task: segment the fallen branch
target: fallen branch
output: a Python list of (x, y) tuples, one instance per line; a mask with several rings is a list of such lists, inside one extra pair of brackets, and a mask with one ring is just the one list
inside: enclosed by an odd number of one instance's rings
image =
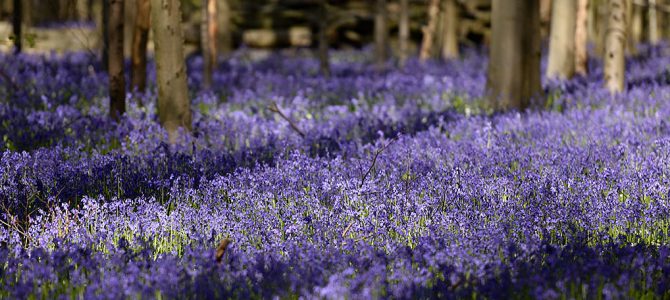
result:
[(370, 174), (376, 163), (376, 161), (379, 155), (391, 145), (395, 140), (396, 139), (393, 139), (385, 145), (375, 151), (375, 152), (371, 165), (361, 179), (360, 185), (359, 186), (359, 190), (363, 186), (368, 175)]
[(352, 220), (349, 224), (344, 230), (341, 235), (343, 239), (345, 237), (348, 232), (351, 228), (354, 222), (354, 220)]
[(222, 240), (216, 250), (216, 254), (215, 257), (217, 263), (220, 263), (225, 252), (228, 246), (232, 241), (231, 239), (227, 238), (226, 238)]
[(303, 138), (305, 137), (305, 133), (299, 128), (295, 122), (283, 113), (279, 108), (275, 102), (273, 102), (268, 106), (268, 110), (272, 112), (276, 113), (282, 118), (287, 121), (293, 130), (295, 131)]

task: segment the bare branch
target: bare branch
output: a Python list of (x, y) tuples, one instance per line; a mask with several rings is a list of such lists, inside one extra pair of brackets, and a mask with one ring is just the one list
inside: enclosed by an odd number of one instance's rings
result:
[(370, 165), (370, 166), (366, 172), (361, 179), (360, 185), (359, 186), (359, 190), (363, 186), (368, 175), (370, 174), (376, 163), (376, 161), (379, 155), (391, 145), (395, 140), (396, 139), (394, 139), (389, 142), (380, 148), (376, 150), (371, 164)]
[(345, 237), (348, 232), (351, 228), (354, 222), (354, 220), (352, 220), (349, 224), (344, 230), (341, 235), (343, 239)]
[(272, 112), (276, 113), (283, 119), (288, 122), (292, 129), (298, 133), (302, 138), (305, 138), (305, 133), (298, 127), (296, 123), (281, 111), (275, 102), (273, 102), (268, 106), (268, 110)]

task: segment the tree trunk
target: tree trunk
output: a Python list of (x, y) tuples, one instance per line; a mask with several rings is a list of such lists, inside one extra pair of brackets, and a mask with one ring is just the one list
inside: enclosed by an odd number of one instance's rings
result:
[(387, 13), (386, 0), (376, 0), (375, 19), (374, 25), (375, 29), (375, 34), (374, 38), (375, 42), (375, 60), (376, 64), (379, 69), (383, 69), (385, 64), (388, 59), (387, 46), (388, 40)]
[(409, 56), (409, 36), (410, 32), (409, 25), (409, 0), (400, 0), (400, 8), (398, 25), (399, 27), (399, 60), (400, 66), (404, 66)]
[(561, 0), (553, 2), (550, 35), (550, 44), (548, 62), (546, 73), (546, 78), (555, 78), (570, 79), (574, 75), (575, 63), (575, 37), (577, 2), (576, 0)]
[(458, 37), (459, 11), (458, 3), (454, 0), (444, 0), (444, 6), (442, 22), (443, 26), (443, 39), (441, 55), (444, 60), (459, 58)]
[(588, 74), (588, 54), (587, 49), (588, 35), (587, 31), (588, 21), (589, 0), (577, 0), (577, 6), (575, 34), (575, 72), (580, 75), (585, 76)]
[(71, 8), (72, 1), (68, 0), (57, 0), (59, 1), (55, 3), (57, 6), (57, 20), (62, 22), (63, 21), (67, 21), (71, 20), (71, 15), (73, 11), (72, 6)]
[(87, 11), (88, 7), (88, 0), (75, 0), (76, 14), (77, 20), (80, 21), (86, 21), (89, 14), (89, 12)]
[(626, 15), (628, 19), (626, 23), (626, 30), (627, 34), (626, 45), (626, 53), (630, 55), (637, 55), (636, 44), (631, 37), (632, 27), (632, 22), (631, 22), (634, 10), (634, 0), (626, 0)]
[(109, 22), (110, 8), (110, 4), (108, 0), (103, 0), (102, 3), (102, 55), (103, 69), (107, 71), (109, 68)]
[(134, 28), (132, 46), (132, 53), (131, 57), (132, 61), (131, 78), (132, 87), (136, 89), (139, 92), (144, 92), (146, 88), (147, 74), (147, 51), (148, 37), (150, 25), (150, 11), (151, 9), (149, 0), (137, 0), (136, 16), (134, 24)]
[(87, 10), (88, 14), (86, 18), (87, 21), (94, 21), (94, 0), (87, 0)]
[(14, 0), (13, 2), (12, 25), (13, 29), (14, 47), (15, 45), (14, 52), (17, 54), (22, 51), (22, 19), (23, 15), (22, 8), (22, 0)]
[(327, 37), (328, 21), (327, 4), (327, 0), (322, 0), (319, 2), (319, 6), (318, 35), (318, 56), (320, 64), (320, 71), (323, 76), (328, 77), (330, 76), (330, 67), (328, 49), (329, 47)]
[(182, 127), (190, 132), (191, 126), (191, 114), (186, 77), (183, 43), (183, 33), (181, 23), (180, 0), (151, 0), (151, 19), (155, 48), (156, 72), (158, 88), (158, 114), (161, 125), (167, 130), (170, 143), (176, 143), (178, 129)]
[(606, 1), (610, 0), (604, 0), (599, 2), (597, 9), (597, 27), (598, 31), (595, 43), (595, 50), (597, 54), (600, 58), (604, 57), (606, 50), (606, 44), (607, 34), (609, 23), (609, 7)]
[(649, 30), (649, 42), (654, 45), (658, 44), (660, 40), (660, 35), (658, 25), (659, 24), (658, 19), (658, 13), (657, 4), (658, 4), (656, 0), (648, 0), (649, 7), (648, 12)]
[(135, 28), (135, 22), (137, 18), (137, 10), (138, 2), (142, 2), (139, 0), (133, 0), (131, 1), (125, 0), (124, 9), (124, 36), (129, 37), (124, 40), (124, 58), (132, 58), (133, 46), (133, 39)]
[(643, 27), (644, 29), (643, 20), (643, 8), (639, 5), (633, 5), (632, 14), (629, 28), (630, 28), (630, 42), (636, 46), (643, 41)]
[(216, 19), (217, 25), (217, 31), (218, 35), (217, 40), (217, 52), (222, 55), (228, 56), (232, 50), (232, 32), (231, 11), (228, 0), (211, 0), (213, 1), (217, 1), (217, 12), (218, 14)]
[(487, 81), (487, 91), (493, 106), (496, 110), (523, 109), (530, 107), (531, 99), (541, 95), (540, 74), (540, 35), (539, 2), (523, 0), (492, 0), (492, 28)]
[[(550, 27), (552, 20), (552, 6), (555, 1), (549, 0), (540, 0), (540, 16), (541, 36), (541, 40), (545, 40), (550, 34)], [(562, 0), (555, 0), (560, 1)]]
[(428, 6), (428, 24), (422, 28), (423, 34), (423, 38), (420, 51), (420, 59), (423, 63), (430, 58), (432, 51), (433, 47), (433, 43), (435, 39), (435, 33), (437, 29), (438, 18), (439, 10), (439, 6), (440, 0), (431, 0)]
[(123, 21), (124, 19), (124, 0), (110, 0), (110, 9), (108, 37), (109, 42), (108, 59), (110, 105), (110, 115), (114, 120), (118, 121), (120, 117), (125, 111), (125, 89), (123, 45), (124, 35)]
[(625, 0), (608, 0), (608, 9), (609, 13), (607, 34), (606, 41), (606, 53), (604, 63), (604, 68), (605, 84), (611, 93), (617, 93), (623, 91), (624, 87), (625, 64), (624, 57), (626, 38), (626, 5)]
[(589, 42), (595, 44), (598, 33), (598, 25), (597, 11), (599, 4), (599, 0), (589, 0), (588, 11), (588, 17), (587, 34)]
[(210, 89), (212, 84), (212, 75), (217, 63), (217, 24), (216, 20), (217, 16), (217, 11), (216, 0), (202, 0), (202, 13), (201, 36), (201, 43), (203, 58), (203, 62), (204, 66), (203, 71), (203, 84), (202, 88), (206, 90)]

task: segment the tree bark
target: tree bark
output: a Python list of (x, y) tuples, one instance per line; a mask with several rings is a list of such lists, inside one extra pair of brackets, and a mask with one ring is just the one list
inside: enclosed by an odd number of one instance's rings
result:
[(14, 53), (17, 54), (22, 51), (22, 19), (23, 15), (22, 6), (22, 0), (13, 0), (13, 5), (12, 22), (14, 42)]
[(428, 6), (428, 21), (427, 25), (422, 28), (423, 33), (423, 37), (420, 52), (420, 59), (423, 63), (430, 58), (433, 49), (433, 45), (435, 38), (435, 33), (437, 29), (438, 18), (439, 10), (439, 6), (440, 0), (431, 0)]
[(233, 43), (232, 34), (231, 9), (228, 0), (211, 0), (213, 1), (217, 1), (217, 16), (216, 20), (217, 24), (217, 31), (218, 35), (217, 40), (217, 53), (223, 55), (228, 56), (232, 50), (232, 41)]
[(659, 22), (658, 21), (658, 13), (657, 4), (658, 4), (656, 0), (648, 0), (649, 10), (648, 8), (649, 34), (649, 42), (654, 45), (658, 44), (661, 39), (658, 26)]
[(135, 22), (137, 18), (137, 10), (138, 0), (133, 0), (131, 1), (125, 0), (124, 9), (124, 36), (129, 38), (124, 39), (124, 58), (132, 58), (133, 46), (133, 39), (135, 28)]
[(575, 34), (575, 72), (580, 75), (585, 76), (588, 74), (588, 54), (587, 50), (588, 34), (588, 22), (589, 0), (577, 0), (577, 6)]
[(103, 70), (108, 71), (109, 69), (109, 25), (110, 5), (110, 1), (104, 0), (102, 2), (102, 54)]
[(595, 50), (597, 54), (600, 58), (603, 58), (605, 54), (606, 43), (609, 18), (609, 6), (607, 2), (608, 0), (604, 0), (602, 1), (598, 1), (598, 4), (596, 8), (597, 35), (595, 39)]
[(124, 35), (123, 21), (124, 19), (124, 0), (110, 0), (110, 9), (108, 37), (109, 42), (108, 59), (110, 105), (110, 115), (114, 120), (118, 121), (123, 113), (125, 113), (125, 89), (123, 45)]
[(203, 7), (202, 10), (201, 39), (204, 68), (203, 69), (203, 89), (210, 90), (212, 83), (212, 74), (217, 63), (217, 24), (216, 20), (217, 16), (217, 11), (216, 0), (202, 0)]
[[(555, 1), (549, 0), (540, 0), (540, 16), (541, 36), (541, 40), (543, 40), (549, 36), (551, 28), (550, 27), (552, 20), (552, 6)], [(555, 0), (560, 1), (562, 0)]]
[(139, 93), (145, 91), (147, 78), (147, 48), (150, 23), (150, 11), (151, 9), (149, 0), (137, 0), (136, 16), (134, 26), (132, 45), (132, 53), (131, 57), (132, 61), (131, 78), (132, 87), (136, 89)]
[(529, 107), (532, 98), (541, 96), (540, 73), (540, 35), (539, 2), (522, 0), (492, 0), (492, 39), (490, 49), (487, 82), (487, 90), (493, 107), (497, 110), (524, 109)]
[(617, 93), (623, 91), (624, 87), (625, 63), (624, 58), (624, 54), (626, 42), (626, 4), (625, 0), (608, 0), (608, 7), (609, 15), (605, 51), (604, 68), (605, 84), (611, 93)]
[(87, 11), (88, 7), (88, 0), (76, 0), (75, 4), (76, 10), (76, 16), (79, 21), (86, 21), (89, 14), (89, 12)]
[(550, 35), (550, 44), (548, 62), (546, 73), (546, 78), (553, 78), (570, 79), (574, 75), (575, 63), (575, 39), (577, 0), (561, 0), (553, 2)]
[(443, 60), (454, 59), (459, 57), (458, 38), (459, 10), (458, 3), (454, 0), (444, 0), (444, 6), (442, 22), (443, 26), (443, 39), (441, 55)]
[(59, 20), (64, 20), (68, 21), (72, 20), (77, 17), (76, 14), (76, 4), (74, 0), (62, 0), (58, 1), (60, 2), (58, 6), (59, 10)]
[(643, 27), (644, 29), (643, 20), (643, 8), (639, 5), (633, 5), (631, 18), (630, 19), (630, 39), (631, 43), (636, 46), (643, 41)]
[(387, 13), (386, 0), (376, 0), (375, 19), (374, 25), (375, 29), (375, 60), (376, 64), (379, 69), (383, 69), (385, 64), (388, 59), (388, 53), (387, 48), (388, 38)]
[(330, 67), (328, 49), (329, 48), (327, 36), (328, 25), (327, 0), (320, 0), (319, 5), (319, 9), (318, 16), (319, 14), (318, 27), (318, 56), (320, 64), (320, 71), (323, 76), (328, 77), (330, 76)]
[(191, 114), (186, 77), (183, 43), (183, 33), (181, 25), (180, 0), (151, 0), (151, 20), (155, 46), (156, 71), (158, 88), (158, 114), (161, 125), (167, 130), (170, 144), (176, 142), (178, 130), (181, 127), (190, 132), (191, 126)]
[(409, 56), (409, 36), (410, 32), (409, 25), (409, 0), (400, 0), (399, 25), (399, 60), (400, 66), (404, 66)]
[(588, 20), (587, 22), (588, 34), (587, 34), (589, 42), (596, 44), (596, 38), (598, 35), (598, 25), (599, 27), (598, 21), (597, 12), (599, 5), (599, 0), (590, 0), (588, 7)]
[(87, 2), (87, 10), (88, 14), (86, 18), (88, 22), (89, 21), (93, 21), (95, 20), (94, 13), (94, 0), (86, 0)]
[(637, 55), (636, 46), (636, 42), (635, 44), (631, 37), (632, 27), (632, 19), (634, 8), (634, 1), (636, 0), (625, 0), (626, 4), (626, 15), (628, 19), (626, 23), (626, 29), (627, 35), (626, 44), (626, 54), (633, 55)]

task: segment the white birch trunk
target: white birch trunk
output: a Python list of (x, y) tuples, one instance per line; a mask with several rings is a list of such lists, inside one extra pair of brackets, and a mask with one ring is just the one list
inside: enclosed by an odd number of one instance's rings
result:
[(578, 0), (577, 7), (575, 34), (575, 73), (584, 76), (588, 74), (588, 54), (587, 50), (588, 34), (588, 12), (589, 0)]
[(608, 7), (609, 15), (605, 49), (604, 68), (605, 84), (611, 93), (615, 93), (622, 92), (624, 88), (625, 62), (624, 58), (626, 43), (626, 4), (625, 0), (608, 0)]

